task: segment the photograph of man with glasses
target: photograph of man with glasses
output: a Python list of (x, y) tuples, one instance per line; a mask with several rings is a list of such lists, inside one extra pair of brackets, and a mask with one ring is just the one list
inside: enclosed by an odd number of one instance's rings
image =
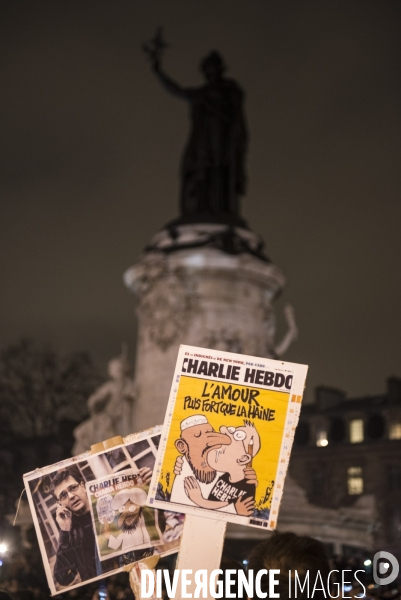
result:
[[(126, 444), (97, 453), (84, 455), (78, 460), (74, 458), (25, 474), (24, 480), (49, 585), (52, 595), (81, 586), (91, 581), (102, 579), (110, 574), (122, 571), (126, 565), (155, 553), (163, 555), (178, 551), (184, 516), (159, 511), (157, 520), (160, 528), (157, 545), (153, 543), (153, 526), (155, 519), (150, 517), (151, 508), (140, 507), (146, 514), (145, 526), (151, 533), (149, 547), (143, 540), (140, 544), (132, 537), (129, 551), (124, 545), (106, 555), (99, 555), (97, 535), (103, 536), (104, 532), (98, 530), (90, 494), (87, 489), (92, 482), (99, 485), (113, 477), (126, 476), (125, 484), (133, 474), (138, 474), (142, 485), (149, 485), (160, 439), (160, 426), (149, 430)], [(111, 508), (115, 521), (124, 516), (125, 511), (121, 512), (118, 505), (116, 510)], [(108, 539), (105, 535), (101, 542), (108, 546)], [(129, 516), (136, 514), (129, 506)], [(111, 534), (115, 534), (118, 528), (112, 527)]]
[(98, 558), (88, 497), (86, 493), (84, 480), (80, 471), (77, 467), (71, 466), (57, 472), (51, 483), (51, 491), (58, 504), (56, 511), (56, 521), (60, 529), (59, 541), (54, 569), (54, 577), (59, 584), (66, 586), (72, 583), (75, 577), (79, 574), (83, 582), (98, 576), (103, 572)]

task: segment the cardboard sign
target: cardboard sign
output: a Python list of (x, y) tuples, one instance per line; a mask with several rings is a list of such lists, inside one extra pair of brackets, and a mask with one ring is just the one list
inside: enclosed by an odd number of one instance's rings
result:
[(307, 371), (307, 366), (189, 346), (181, 346), (179, 352), (159, 450), (157, 465), (153, 474), (148, 500), (149, 506), (268, 529), (275, 528), (292, 445), (298, 420)]
[(162, 427), (155, 427), (144, 432), (133, 434), (124, 439), (124, 443), (95, 453), (87, 452), (78, 456), (24, 475), (24, 481), (51, 593), (57, 594), (121, 571), (128, 565), (152, 556), (164, 556), (178, 551), (184, 520), (184, 515), (156, 510), (145, 505), (149, 484), (156, 458)]

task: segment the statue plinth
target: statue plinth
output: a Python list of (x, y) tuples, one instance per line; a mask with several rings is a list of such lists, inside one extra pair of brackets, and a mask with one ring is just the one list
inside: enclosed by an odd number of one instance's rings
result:
[(273, 301), (284, 285), (285, 279), (280, 269), (263, 256), (260, 238), (249, 230), (229, 227), (221, 224), (178, 225), (173, 232), (169, 228), (158, 232), (138, 263), (126, 271), (124, 278), (125, 284), (137, 296), (138, 338), (135, 372), (136, 399), (133, 410), (132, 432), (163, 422), (179, 345), (184, 344), (212, 348), (264, 357), (275, 356), (274, 334), (275, 328)]
[(202, 212), (194, 212), (196, 213), (182, 215), (167, 225), (167, 228), (171, 227), (195, 224), (213, 224), (224, 225), (244, 229), (248, 229), (248, 224), (239, 214), (224, 212), (215, 212), (206, 211)]

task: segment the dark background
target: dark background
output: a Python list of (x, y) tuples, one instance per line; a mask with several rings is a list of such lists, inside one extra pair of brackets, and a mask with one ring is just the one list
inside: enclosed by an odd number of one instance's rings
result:
[[(308, 395), (319, 382), (343, 388), (353, 396), (381, 392), (387, 375), (401, 375), (400, 188), (400, 106), (400, 0), (322, 0), (306, 1), (267, 0), (91, 1), (8, 1), (0, 5), (1, 101), (0, 348), (25, 336), (53, 343), (58, 351), (89, 350), (103, 370), (108, 358), (119, 353), (121, 341), (128, 341), (133, 354), (135, 342), (134, 301), (122, 282), (122, 273), (137, 260), (142, 249), (159, 228), (178, 214), (179, 162), (188, 130), (187, 105), (166, 93), (154, 77), (139, 46), (162, 24), (170, 47), (163, 62), (168, 73), (186, 86), (201, 84), (198, 62), (210, 49), (220, 50), (230, 67), (229, 74), (245, 88), (250, 142), (248, 165), (249, 185), (242, 212), (252, 228), (265, 237), (268, 255), (284, 270), (289, 282), (277, 306), (280, 314), (284, 301), (294, 305), (301, 336), (284, 358), (310, 364)], [(284, 328), (279, 318), (279, 335)]]

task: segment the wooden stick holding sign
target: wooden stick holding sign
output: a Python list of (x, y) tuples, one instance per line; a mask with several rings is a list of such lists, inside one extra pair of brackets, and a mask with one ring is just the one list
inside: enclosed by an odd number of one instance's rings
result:
[[(186, 588), (188, 593), (195, 597), (194, 594), (197, 584), (195, 578), (195, 572), (202, 569), (206, 571), (207, 590), (208, 590), (207, 598), (210, 600), (214, 597), (211, 593), (209, 582), (209, 577), (212, 571), (220, 568), (221, 559), (224, 542), (226, 526), (226, 522), (221, 520), (206, 521), (204, 518), (192, 515), (187, 515), (185, 520), (178, 558), (176, 568), (180, 570), (182, 582), (182, 576), (183, 570), (187, 570), (192, 571), (190, 578), (191, 583)], [(215, 580), (211, 585), (215, 587)], [(181, 592), (181, 586), (177, 589)], [(182, 597), (177, 594), (176, 598)]]

